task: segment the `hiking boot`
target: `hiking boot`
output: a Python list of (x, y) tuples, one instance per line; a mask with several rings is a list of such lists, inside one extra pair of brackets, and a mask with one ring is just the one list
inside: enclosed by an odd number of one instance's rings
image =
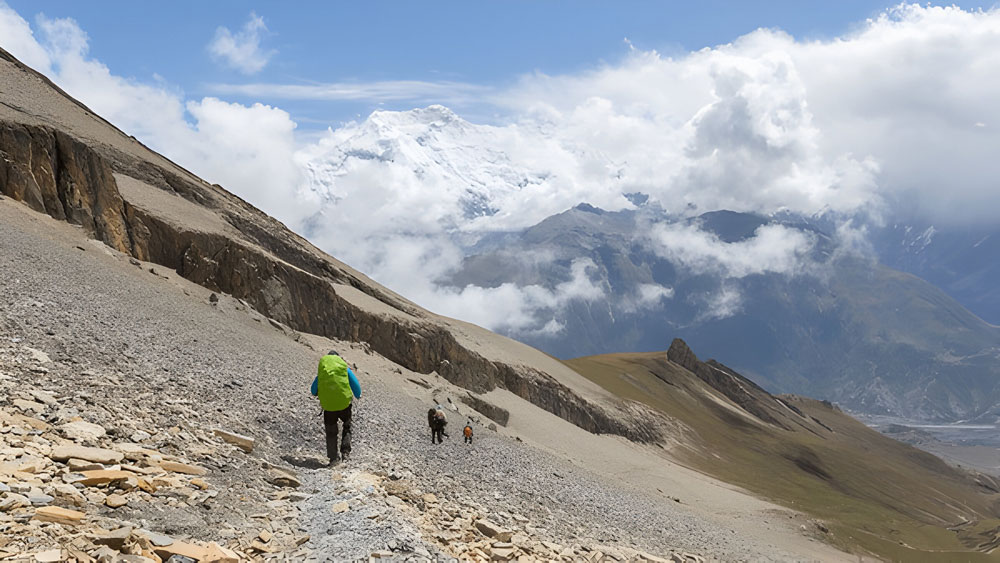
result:
[(348, 452), (342, 452), (340, 458), (344, 462), (348, 461), (350, 457), (350, 453)]

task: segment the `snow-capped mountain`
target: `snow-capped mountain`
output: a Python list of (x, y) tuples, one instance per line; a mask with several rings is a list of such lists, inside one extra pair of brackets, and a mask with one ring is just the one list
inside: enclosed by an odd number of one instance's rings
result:
[[(580, 162), (599, 162), (602, 156), (565, 146), (537, 126), (496, 126), (469, 123), (444, 106), (435, 105), (409, 111), (376, 111), (364, 121), (332, 130), (319, 142), (296, 155), (306, 175), (307, 190), (329, 205), (351, 204), (351, 200), (363, 200), (369, 212), (416, 221), (410, 228), (424, 232), (440, 229), (470, 231), (522, 228), (579, 203), (580, 192), (593, 186), (580, 184)], [(621, 194), (605, 189), (609, 196), (601, 203), (613, 209), (631, 205)], [(608, 174), (603, 184), (613, 186), (612, 165), (607, 163)]]

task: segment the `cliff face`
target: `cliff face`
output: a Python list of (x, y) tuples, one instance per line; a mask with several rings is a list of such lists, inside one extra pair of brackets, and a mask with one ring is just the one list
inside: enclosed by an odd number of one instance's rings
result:
[(113, 171), (104, 160), (84, 144), (65, 134), (54, 130), (4, 122), (0, 127), (0, 150), (4, 159), (0, 164), (0, 189), (6, 195), (23, 202), (33, 209), (81, 226), (91, 235), (122, 252), (129, 252), (132, 247), (127, 228), (123, 200), (114, 185)]
[[(340, 339), (368, 342), (375, 351), (410, 370), (425, 373), (436, 371), (450, 381), (479, 393), (501, 387), (591, 432), (618, 434), (644, 443), (659, 440), (660, 434), (644, 409), (610, 400), (601, 405), (585, 399), (544, 370), (485, 357), (461, 343), (446, 323), (328, 258), (278, 222), (216, 186), (210, 186), (180, 172), (105, 145), (90, 144), (60, 129), (26, 119), (22, 122), (0, 119), (0, 192), (52, 217), (81, 226), (90, 235), (122, 253), (168, 267), (197, 284), (243, 299), (262, 313), (297, 330)], [(144, 198), (123, 197), (115, 174), (136, 180), (144, 191), (162, 191), (213, 215), (226, 229), (205, 229), (159, 211)]]

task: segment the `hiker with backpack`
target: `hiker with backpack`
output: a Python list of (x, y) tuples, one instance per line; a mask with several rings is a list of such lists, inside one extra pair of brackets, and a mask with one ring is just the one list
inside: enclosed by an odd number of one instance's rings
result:
[(432, 432), (432, 444), (437, 443), (443, 443), (443, 437), (447, 436), (445, 429), (447, 422), (446, 416), (443, 407), (438, 404), (435, 408), (431, 408), (428, 412), (428, 423)]
[[(348, 460), (351, 451), (352, 409), (353, 399), (362, 397), (360, 385), (354, 373), (343, 358), (335, 351), (331, 351), (320, 359), (317, 375), (311, 386), (311, 394), (318, 397), (323, 410), (327, 455), (331, 466), (342, 460)], [(342, 432), (338, 458), (338, 421), (342, 422)]]

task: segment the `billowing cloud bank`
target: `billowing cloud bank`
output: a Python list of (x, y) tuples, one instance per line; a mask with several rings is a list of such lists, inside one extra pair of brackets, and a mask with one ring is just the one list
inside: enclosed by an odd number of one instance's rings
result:
[[(584, 265), (574, 268), (565, 288), (441, 286), (474, 242), (485, 233), (523, 228), (584, 201), (612, 211), (633, 206), (625, 194), (644, 193), (677, 218), (718, 209), (825, 216), (844, 221), (838, 233), (857, 245), (858, 221), (873, 221), (902, 208), (940, 223), (998, 222), (1000, 162), (994, 155), (1000, 137), (1000, 11), (966, 11), (953, 7), (901, 5), (832, 40), (802, 41), (777, 30), (759, 30), (723, 45), (673, 57), (634, 49), (617, 62), (572, 75), (531, 74), (500, 90), (454, 84), (465, 96), (472, 91), (502, 117), (493, 125), (472, 124), (439, 105), (410, 112), (377, 112), (364, 122), (348, 124), (307, 142), (295, 139), (295, 121), (283, 110), (263, 103), (246, 106), (212, 98), (189, 100), (168, 84), (123, 79), (87, 55), (87, 35), (72, 21), (40, 18), (34, 27), (0, 3), (0, 44), (118, 125), (208, 179), (220, 183), (304, 233), (328, 251), (431, 309), (510, 331), (558, 331), (550, 317), (571, 299), (595, 299), (595, 287)], [(751, 240), (728, 244), (692, 227), (660, 225), (651, 238), (657, 252), (689, 268), (732, 279), (763, 272), (797, 275), (812, 243), (808, 235), (780, 227), (763, 229)], [(643, 296), (669, 307), (671, 288), (646, 288)], [(300, 90), (257, 84), (255, 90), (277, 97)], [(733, 310), (739, 293), (728, 292), (713, 311)], [(476, 313), (486, 301), (502, 305), (509, 314)], [(393, 83), (393, 99), (406, 99), (406, 83)], [(449, 90), (420, 82), (420, 96)], [(375, 91), (355, 83), (355, 91)]]

